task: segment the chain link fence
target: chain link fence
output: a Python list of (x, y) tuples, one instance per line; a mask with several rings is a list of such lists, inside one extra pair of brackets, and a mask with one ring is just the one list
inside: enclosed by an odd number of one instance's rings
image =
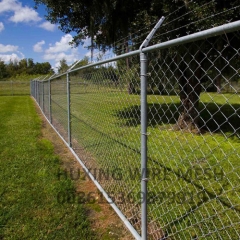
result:
[(23, 95), (30, 95), (29, 82), (27, 81), (23, 82), (19, 81), (0, 81), (0, 96), (6, 96)]
[[(31, 93), (50, 122), (77, 156), (100, 190), (125, 223), (136, 239), (147, 239), (141, 233), (144, 217), (147, 218), (147, 235), (149, 239), (240, 239), (240, 95), (240, 46), (239, 21), (219, 27), (162, 43), (143, 49), (148, 59), (146, 74), (140, 73), (140, 51), (136, 51), (76, 69), (44, 81), (31, 81)], [(144, 99), (140, 97), (144, 90), (147, 94), (147, 133), (143, 133), (141, 127), (141, 105)], [(147, 169), (141, 167), (142, 134), (147, 136)], [(103, 201), (102, 194), (96, 193), (89, 197), (95, 201)], [(141, 88), (140, 75), (147, 77), (146, 90)], [(142, 192), (141, 185), (143, 181), (147, 184), (148, 193)], [(142, 206), (146, 203), (148, 216), (142, 216)], [(143, 179), (146, 172), (148, 177)]]

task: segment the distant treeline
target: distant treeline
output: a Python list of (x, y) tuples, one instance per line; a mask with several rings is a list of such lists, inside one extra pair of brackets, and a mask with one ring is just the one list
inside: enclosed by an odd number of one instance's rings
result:
[(54, 73), (51, 64), (48, 62), (38, 63), (34, 63), (33, 59), (29, 58), (30, 59), (27, 59), (26, 58), (19, 61), (15, 60), (10, 60), (9, 63), (6, 63), (0, 59), (0, 80), (6, 80), (9, 78), (13, 78), (19, 75), (31, 75), (42, 74), (42, 75)]

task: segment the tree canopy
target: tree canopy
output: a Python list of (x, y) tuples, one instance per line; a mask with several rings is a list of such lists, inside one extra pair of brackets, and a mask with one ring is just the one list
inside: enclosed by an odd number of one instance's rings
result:
[[(35, 0), (37, 6), (41, 4), (45, 5), (48, 13), (46, 17), (50, 22), (59, 24), (61, 30), (66, 33), (75, 32), (73, 43), (77, 45), (83, 43), (83, 40), (89, 37), (93, 40), (90, 47), (106, 48), (118, 40), (125, 37), (129, 34), (133, 33), (157, 21), (162, 16), (168, 16), (168, 22), (178, 19), (168, 26), (168, 30), (181, 26), (181, 30), (186, 35), (186, 30), (206, 28), (217, 23), (221, 23), (227, 20), (239, 18), (239, 13), (238, 9), (226, 11), (224, 19), (221, 15), (217, 16), (218, 12), (224, 11), (238, 5), (240, 0), (212, 0), (214, 1), (203, 0), (194, 2), (190, 0), (175, 0), (171, 1), (167, 0), (94, 0), (71, 0), (67, 1), (43, 0)], [(187, 23), (193, 23), (188, 29), (184, 28)], [(217, 15), (213, 18), (208, 18), (213, 14)], [(146, 34), (147, 32), (152, 29), (147, 29)], [(201, 18), (202, 22), (198, 22)]]
[[(53, 23), (58, 23), (62, 31), (66, 33), (75, 32), (76, 34), (73, 39), (73, 44), (77, 45), (83, 43), (83, 40), (90, 37), (92, 42), (90, 48), (97, 48), (105, 50), (114, 46), (113, 51), (119, 54), (129, 51), (129, 42), (133, 44), (132, 50), (138, 48), (153, 26), (163, 15), (167, 18), (161, 28), (161, 34), (155, 37), (155, 41), (165, 41), (223, 24), (229, 21), (239, 20), (240, 14), (239, 8), (240, 0), (203, 0), (199, 1), (187, 0), (109, 0), (91, 0), (93, 1), (81, 0), (58, 1), (52, 0), (35, 0), (36, 4), (45, 4), (48, 12), (47, 19)], [(165, 57), (170, 55), (167, 49), (151, 59), (156, 59), (157, 63), (154, 66), (160, 66), (163, 59), (167, 65), (161, 69), (155, 68), (156, 79), (162, 84), (161, 70), (164, 76), (169, 64), (174, 61), (177, 66), (175, 79), (178, 83), (181, 106), (181, 111), (177, 125), (179, 128), (198, 129), (198, 124), (199, 114), (198, 107), (204, 76), (211, 63), (204, 58), (204, 51), (207, 52), (211, 49), (218, 53), (223, 46), (223, 41), (212, 37), (211, 40), (202, 43), (201, 48), (192, 45), (186, 50), (183, 46), (174, 51), (176, 54), (169, 57), (168, 64)], [(239, 38), (230, 34), (225, 34), (231, 42), (216, 62), (214, 63), (219, 65), (220, 72), (210, 80), (213, 85), (220, 89), (223, 68), (221, 59), (228, 59), (228, 55), (232, 54), (231, 48), (239, 43)], [(125, 66), (126, 70), (132, 72), (130, 59), (126, 58)], [(134, 86), (130, 86), (130, 93), (134, 93)], [(120, 46), (113, 44), (121, 39)], [(223, 71), (228, 71), (225, 67)], [(155, 85), (161, 86), (157, 82)], [(144, 32), (139, 31), (144, 29)], [(201, 68), (198, 63), (201, 63)]]
[(53, 72), (51, 65), (49, 62), (38, 63), (34, 63), (33, 59), (29, 58), (30, 59), (24, 58), (26, 59), (21, 59), (20, 61), (14, 60), (10, 60), (10, 62), (8, 63), (6, 63), (0, 59), (0, 80), (5, 80), (9, 78), (13, 78), (17, 76), (18, 75), (24, 74), (27, 75), (42, 74), (43, 75), (48, 74), (52, 74)]
[(58, 73), (63, 73), (67, 71), (69, 67), (67, 64), (67, 62), (65, 58), (64, 58), (60, 60), (58, 69)]

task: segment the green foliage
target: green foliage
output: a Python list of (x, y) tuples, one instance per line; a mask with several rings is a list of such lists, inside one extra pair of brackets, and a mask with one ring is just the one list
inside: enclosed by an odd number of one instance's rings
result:
[(6, 65), (3, 60), (2, 62), (0, 58), (0, 80), (3, 79), (5, 79), (8, 75)]
[[(240, 16), (238, 5), (240, 1), (217, 0), (209, 1), (205, 0), (199, 1), (177, 0), (173, 2), (168, 0), (146, 0), (142, 1), (136, 0), (103, 0), (97, 1), (75, 0), (71, 0), (65, 3), (61, 1), (49, 0), (34, 0), (38, 4), (43, 4), (47, 6), (48, 12), (47, 19), (54, 23), (60, 24), (60, 29), (66, 33), (73, 31), (77, 33), (72, 42), (77, 45), (83, 42), (84, 39), (90, 37), (92, 42), (90, 48), (98, 48), (102, 50), (113, 47), (113, 52), (117, 54), (122, 54), (139, 47), (139, 46), (153, 27), (151, 24), (155, 22), (162, 16), (166, 16), (166, 20), (161, 28), (161, 34), (153, 39), (152, 43), (168, 41), (169, 39), (173, 39), (224, 24), (230, 21), (238, 20)], [(170, 94), (169, 89), (174, 81), (179, 83), (179, 93), (182, 104), (180, 111), (183, 111), (183, 115), (179, 119), (178, 124), (182, 129), (186, 125), (196, 129), (198, 122), (197, 116), (199, 96), (201, 90), (201, 84), (206, 81), (207, 76), (206, 71), (213, 65), (218, 65), (220, 70), (224, 69), (224, 74), (228, 76), (227, 71), (232, 71), (234, 70), (225, 68), (223, 59), (231, 59), (232, 55), (237, 53), (230, 49), (239, 44), (239, 38), (230, 34), (226, 34), (228, 45), (226, 49), (222, 52), (225, 42), (222, 38), (219, 42), (215, 42), (218, 37), (214, 37), (203, 43), (200, 49), (194, 46), (186, 50), (182, 44), (177, 50), (177, 55), (183, 54), (185, 60), (181, 61), (176, 55), (174, 60), (170, 58), (160, 70), (154, 72), (153, 81), (149, 83), (149, 89), (153, 92), (157, 91), (161, 94)], [(210, 89), (214, 87), (219, 93), (221, 90), (221, 76), (216, 70), (212, 70), (214, 75), (211, 79), (212, 83), (207, 83)], [(203, 63), (204, 54), (208, 53), (212, 48), (222, 55), (220, 59), (213, 62)], [(128, 80), (128, 89), (129, 93), (134, 93), (138, 91), (138, 82), (130, 76), (133, 74), (129, 72), (125, 79)], [(172, 77), (171, 81), (164, 72), (169, 71), (169, 65), (176, 61), (177, 65), (176, 78)], [(165, 59), (168, 53), (168, 49), (158, 55), (152, 57), (159, 59), (159, 63)], [(131, 62), (126, 58), (126, 73), (131, 67)], [(193, 109), (188, 109), (190, 105), (186, 105), (189, 101), (195, 103)], [(236, 60), (236, 65), (232, 65), (234, 69), (238, 69), (238, 64)], [(206, 66), (198, 70), (200, 63)], [(189, 80), (187, 84), (184, 83), (187, 78)], [(200, 80), (202, 81), (197, 84), (194, 84)], [(193, 122), (188, 119), (195, 119)], [(191, 94), (193, 89), (195, 94)]]
[[(4, 62), (0, 60), (0, 80), (13, 80), (11, 79), (18, 80), (25, 80), (27, 77), (27, 80), (31, 80), (34, 76), (39, 75), (53, 74), (53, 71), (51, 66), (49, 62), (38, 63), (34, 63), (33, 59), (21, 59), (20, 61), (14, 60), (10, 60), (9, 63), (4, 63)], [(19, 79), (19, 76), (25, 76), (24, 79)]]
[(73, 184), (70, 179), (58, 178), (60, 163), (58, 157), (54, 153), (52, 143), (47, 140), (41, 138), (41, 122), (36, 113), (33, 101), (28, 97), (1, 97), (0, 102), (0, 113), (1, 117), (0, 124), (0, 136), (1, 140), (0, 145), (0, 167), (1, 171), (0, 178), (0, 239), (81, 239), (85, 240), (94, 238), (85, 210), (81, 204), (64, 204), (57, 201), (58, 192), (66, 193), (73, 190)]
[(61, 59), (63, 60), (60, 60), (59, 64), (60, 62), (60, 66), (58, 68), (58, 73), (63, 73), (67, 71), (69, 67), (67, 64), (67, 62), (65, 58)]
[(80, 60), (74, 68), (76, 68), (88, 65), (89, 63), (89, 59), (86, 55), (82, 60)]
[[(75, 69), (88, 65), (89, 63), (89, 58), (85, 56), (83, 59), (78, 62), (79, 61), (74, 62), (71, 66), (68, 66), (73, 68), (71, 69)], [(82, 70), (81, 71), (81, 75), (83, 75), (87, 74), (89, 70), (88, 69), (84, 69)], [(73, 73), (72, 71), (71, 76), (75, 76), (79, 74), (78, 73), (77, 71), (74, 72)]]
[(93, 47), (101, 47), (105, 48), (121, 37), (127, 35), (132, 22), (134, 21), (139, 11), (142, 11), (151, 7), (151, 1), (147, 0), (130, 0), (132, 1), (124, 0), (96, 0), (92, 1), (82, 0), (59, 1), (51, 0), (35, 0), (37, 5), (43, 4), (47, 6), (48, 14), (46, 19), (54, 23), (58, 23), (60, 28), (63, 32), (68, 33), (72, 31), (78, 33), (74, 38), (74, 43), (79, 44), (83, 43), (83, 40), (88, 37), (92, 37), (92, 43)]
[[(117, 40), (122, 39), (122, 44), (127, 42), (125, 38), (128, 34), (132, 34), (132, 38), (139, 37), (139, 29), (145, 28), (147, 34), (151, 29), (146, 27), (157, 21), (162, 16), (167, 16), (167, 21), (172, 23), (167, 26), (165, 30), (161, 28), (163, 32), (179, 28), (178, 33), (174, 32), (168, 34), (166, 38), (172, 35), (185, 34), (188, 32), (196, 31), (196, 29), (203, 29), (222, 24), (231, 19), (239, 19), (239, 9), (233, 9), (224, 13), (224, 15), (218, 15), (218, 13), (239, 5), (239, 1), (219, 0), (209, 1), (205, 0), (201, 1), (189, 1), (177, 0), (173, 2), (166, 0), (161, 1), (157, 0), (145, 0), (141, 1), (137, 0), (96, 0), (92, 1), (82, 0), (71, 0), (66, 2), (62, 1), (48, 0), (35, 0), (36, 5), (44, 4), (47, 8), (48, 14), (46, 19), (54, 23), (58, 23), (63, 32), (68, 33), (72, 31), (77, 33), (72, 42), (77, 45), (83, 43), (84, 39), (91, 37), (92, 42), (90, 48), (101, 48), (105, 49), (115, 43)], [(217, 16), (213, 18), (209, 17), (213, 14)], [(178, 19), (177, 21), (171, 21)], [(144, 39), (146, 36), (142, 36)]]
[[(202, 93), (200, 100), (201, 115), (203, 122), (202, 127), (209, 131), (201, 135), (171, 130), (179, 114), (177, 110), (180, 105), (179, 96), (158, 96), (154, 95), (148, 96), (148, 169), (161, 169), (155, 176), (149, 175), (148, 192), (158, 194), (149, 205), (149, 222), (154, 219), (160, 226), (164, 226), (163, 231), (169, 233), (176, 233), (176, 239), (192, 239), (190, 236), (193, 231), (198, 237), (203, 236), (207, 239), (220, 239), (226, 236), (230, 239), (237, 238), (236, 227), (224, 227), (233, 226), (239, 222), (239, 177), (237, 173), (240, 165), (239, 158), (240, 151), (239, 144), (239, 96), (231, 94), (214, 94)], [(136, 197), (140, 190), (139, 178), (129, 179), (129, 169), (139, 169), (140, 149), (140, 97), (136, 95), (130, 95), (125, 92), (118, 91), (114, 88), (97, 86), (89, 81), (85, 90), (81, 85), (73, 87), (75, 92), (78, 88), (80, 94), (74, 94), (71, 99), (72, 119), (72, 126), (74, 130), (74, 137), (83, 148), (90, 153), (98, 167), (118, 168), (122, 169), (123, 177), (121, 184), (123, 190)], [(214, 168), (219, 172), (223, 169), (224, 175), (218, 182), (213, 175), (208, 181), (200, 178), (188, 176), (184, 179), (179, 173), (186, 173), (188, 169), (194, 169), (193, 165), (203, 169), (211, 168), (214, 175)], [(193, 202), (188, 201), (181, 203), (173, 201), (170, 192), (184, 194), (189, 192), (193, 193)], [(108, 188), (109, 192), (121, 192), (118, 181), (112, 181)], [(167, 170), (167, 179), (163, 179), (163, 170)], [(56, 113), (59, 106), (54, 105), (53, 108)], [(161, 195), (162, 191), (166, 193), (163, 199)], [(199, 196), (203, 189), (206, 194)], [(61, 98), (56, 96), (55, 101)], [(225, 185), (226, 181), (230, 183)]]

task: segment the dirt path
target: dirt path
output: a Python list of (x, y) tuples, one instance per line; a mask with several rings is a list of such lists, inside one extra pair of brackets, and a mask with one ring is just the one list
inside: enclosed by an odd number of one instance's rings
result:
[[(134, 239), (129, 231), (122, 222), (121, 220), (112, 208), (108, 203), (92, 203), (94, 204), (86, 203), (82, 203), (85, 205), (85, 209), (87, 209), (87, 214), (91, 223), (93, 229), (96, 233), (97, 239), (105, 240), (109, 239), (113, 239), (130, 240)], [(60, 157), (61, 163), (61, 169), (69, 171), (70, 169), (74, 169), (74, 172), (79, 170), (82, 174), (83, 170), (78, 162), (70, 151), (61, 139), (48, 123), (47, 121), (41, 113), (38, 106), (36, 105), (37, 111), (42, 121), (42, 137), (43, 137), (49, 140), (53, 143), (55, 153)], [(91, 192), (97, 193), (98, 191), (95, 185), (90, 179), (86, 177), (85, 179), (79, 178), (76, 180), (74, 182), (77, 192), (85, 193), (86, 195)]]

